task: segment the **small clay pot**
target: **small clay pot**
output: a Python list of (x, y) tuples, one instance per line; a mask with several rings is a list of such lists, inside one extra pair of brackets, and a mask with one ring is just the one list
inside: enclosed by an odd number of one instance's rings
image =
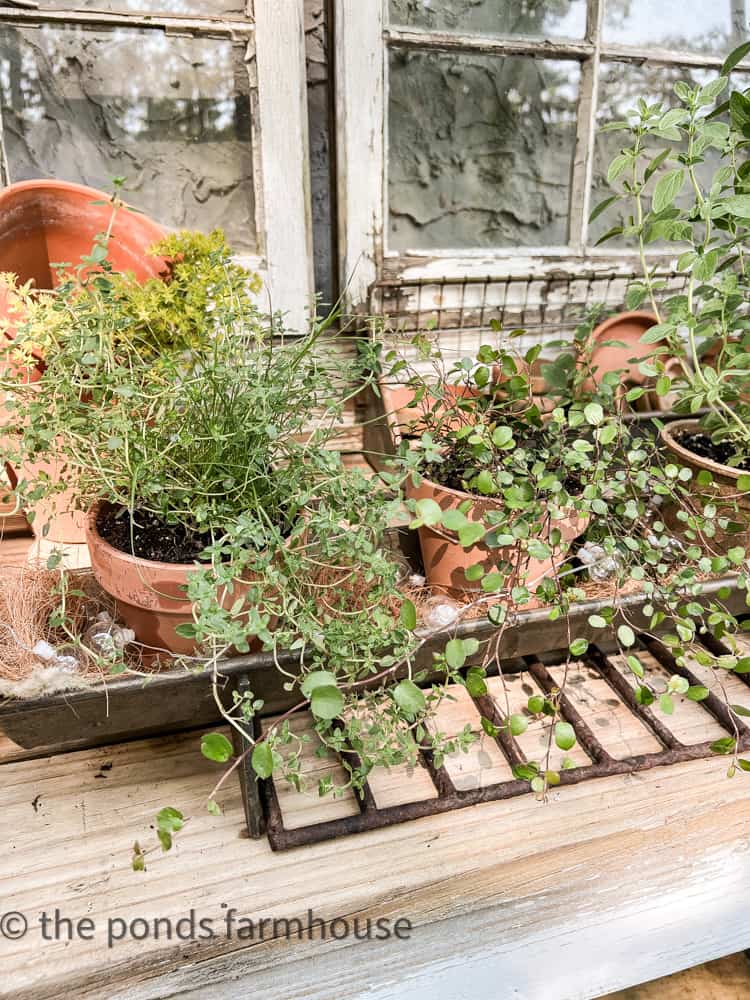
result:
[(167, 650), (176, 654), (193, 655), (197, 652), (194, 640), (177, 635), (176, 626), (193, 622), (192, 604), (186, 595), (188, 576), (200, 568), (198, 563), (180, 564), (156, 562), (140, 558), (118, 550), (101, 537), (96, 524), (100, 505), (96, 505), (86, 517), (85, 530), (93, 575), (103, 590), (116, 600), (116, 615), (134, 632), (138, 641), (155, 650)]
[[(186, 595), (188, 577), (202, 568), (199, 562), (181, 564), (152, 561), (123, 552), (109, 544), (97, 531), (97, 518), (102, 504), (97, 504), (86, 517), (85, 528), (93, 575), (103, 590), (115, 599), (117, 615), (135, 632), (137, 640), (146, 647), (143, 654), (145, 661), (152, 660), (163, 650), (179, 655), (202, 655), (194, 640), (180, 636), (175, 630), (180, 624), (193, 624), (192, 604)], [(258, 578), (247, 575), (242, 582), (235, 581), (232, 593), (225, 592), (222, 601), (230, 608), (238, 598), (245, 596)], [(257, 651), (261, 645), (258, 639), (250, 642), (250, 651)], [(268, 624), (271, 629), (275, 626), (275, 618)]]
[[(622, 370), (621, 380), (627, 388), (644, 384), (648, 378), (638, 370), (638, 363), (652, 353), (657, 345), (641, 343), (641, 338), (646, 331), (657, 323), (656, 317), (650, 312), (637, 310), (617, 314), (604, 321), (595, 328), (591, 336), (593, 346), (590, 362), (595, 371), (587, 387), (592, 389), (605, 373)], [(607, 341), (621, 341), (625, 346), (615, 346)]]
[[(696, 454), (679, 443), (680, 436), (702, 432), (700, 421), (693, 419), (684, 419), (668, 423), (661, 430), (661, 442), (677, 464), (689, 468), (693, 473), (693, 481), (687, 486), (699, 501), (700, 506), (695, 512), (700, 515), (700, 507), (710, 503), (715, 504), (719, 515), (745, 527), (744, 531), (730, 534), (718, 531), (713, 540), (721, 543), (721, 549), (725, 541), (731, 540), (731, 544), (748, 547), (750, 543), (750, 495), (740, 493), (738, 486), (739, 477), (748, 473)], [(663, 510), (663, 519), (666, 525), (677, 533), (684, 533), (685, 526), (676, 516), (680, 504), (666, 504)], [(713, 484), (703, 488), (697, 484), (696, 477), (703, 470), (710, 472), (713, 478)]]
[[(57, 492), (34, 504), (34, 515), (32, 529), (36, 537), (57, 545), (81, 545), (87, 541), (86, 528), (86, 514), (75, 507), (78, 500), (78, 491), (69, 487), (63, 491)], [(25, 465), (22, 473), (25, 478), (37, 479), (40, 473), (44, 473), (53, 481), (60, 482), (62, 463), (52, 460)], [(8, 469), (11, 482), (15, 477), (15, 471)]]
[[(441, 527), (422, 525), (418, 530), (427, 584), (457, 597), (482, 593), (481, 581), (473, 582), (466, 579), (465, 570), (472, 565), (481, 564), (486, 574), (494, 571), (501, 562), (513, 562), (518, 557), (514, 548), (490, 548), (482, 542), (466, 549), (460, 543), (456, 534)], [(415, 487), (407, 480), (406, 494), (412, 500), (433, 499), (443, 511), (458, 508), (463, 502), (470, 501), (471, 506), (466, 515), (469, 520), (481, 522), (489, 511), (502, 509), (503, 501), (487, 497), (480, 497), (423, 479), (419, 486)], [(537, 560), (526, 555), (515, 580), (510, 580), (510, 586), (523, 583), (533, 590), (544, 577), (550, 575), (561, 561), (571, 542), (583, 532), (587, 525), (587, 519), (574, 511), (569, 517), (550, 522), (548, 530), (559, 529), (563, 540), (556, 551), (554, 560)]]
[[(416, 390), (404, 385), (389, 385), (381, 383), (380, 390), (387, 421), (394, 444), (398, 446), (405, 436), (410, 437), (421, 434), (426, 428), (426, 414), (431, 414), (433, 419), (439, 419), (442, 412), (449, 411), (459, 399), (472, 399), (482, 396), (481, 390), (471, 386), (446, 384), (443, 388), (444, 397), (438, 401), (436, 397), (426, 393), (418, 403), (412, 405)], [(456, 417), (444, 422), (445, 429), (456, 430), (471, 419), (470, 411), (456, 413)]]

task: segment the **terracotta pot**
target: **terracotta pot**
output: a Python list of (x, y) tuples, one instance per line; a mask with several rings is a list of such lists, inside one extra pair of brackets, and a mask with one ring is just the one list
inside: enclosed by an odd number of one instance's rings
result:
[[(189, 575), (201, 569), (201, 563), (165, 563), (148, 560), (123, 552), (109, 544), (98, 532), (96, 521), (101, 505), (97, 504), (85, 518), (85, 528), (93, 575), (104, 591), (114, 598), (118, 615), (135, 633), (137, 640), (145, 646), (153, 648), (153, 652), (144, 651), (144, 657), (153, 659), (161, 649), (179, 655), (200, 655), (200, 650), (194, 640), (182, 637), (174, 631), (179, 625), (193, 623), (192, 604), (186, 597), (186, 588)], [(236, 583), (232, 594), (225, 594), (228, 607), (247, 591), (254, 581), (248, 578), (246, 586)], [(251, 644), (251, 652), (261, 647), (258, 641)]]
[[(662, 428), (660, 437), (665, 448), (677, 464), (692, 469), (693, 479), (688, 488), (699, 500), (695, 513), (699, 515), (703, 506), (710, 503), (715, 504), (719, 515), (744, 526), (745, 530), (733, 533), (717, 531), (713, 539), (720, 550), (725, 548), (725, 542), (746, 547), (750, 546), (750, 495), (740, 495), (737, 484), (739, 477), (747, 473), (696, 454), (678, 442), (682, 435), (702, 432), (700, 421), (693, 419), (684, 419), (668, 423)], [(685, 525), (675, 517), (681, 504), (666, 504), (663, 509), (663, 521), (669, 528), (679, 534), (685, 532)], [(713, 478), (713, 485), (702, 487), (695, 482), (698, 472), (708, 470)]]
[[(500, 562), (513, 562), (517, 557), (515, 548), (490, 548), (481, 542), (467, 549), (462, 547), (456, 534), (441, 527), (434, 528), (423, 524), (418, 530), (427, 583), (454, 596), (461, 596), (482, 593), (481, 581), (471, 582), (466, 579), (465, 570), (479, 562), (487, 573), (496, 569)], [(472, 505), (466, 515), (470, 521), (482, 521), (489, 511), (502, 509), (503, 501), (474, 495), (442, 486), (425, 479), (417, 488), (407, 481), (406, 492), (408, 497), (415, 500), (434, 499), (443, 511), (457, 508), (467, 500)], [(511, 580), (511, 585), (523, 583), (533, 590), (543, 578), (554, 572), (554, 565), (559, 564), (571, 542), (583, 532), (587, 525), (587, 519), (573, 512), (569, 517), (550, 522), (549, 529), (558, 528), (562, 536), (562, 542), (555, 552), (555, 558), (542, 561), (525, 556), (516, 580)]]
[[(476, 399), (482, 395), (480, 390), (470, 386), (445, 384), (444, 389), (444, 399), (438, 401), (434, 396), (427, 394), (415, 405), (410, 405), (414, 398), (415, 390), (402, 384), (393, 386), (381, 383), (380, 390), (388, 424), (393, 442), (398, 446), (405, 436), (410, 437), (418, 436), (426, 429), (425, 418), (438, 403), (432, 419), (439, 419), (441, 412), (450, 409), (459, 398)], [(470, 412), (467, 411), (446, 422), (444, 428), (454, 430), (470, 420)]]
[(177, 564), (154, 562), (134, 556), (116, 549), (101, 537), (96, 526), (99, 504), (86, 517), (85, 528), (93, 575), (103, 590), (115, 599), (117, 615), (134, 631), (139, 642), (156, 650), (167, 650), (176, 654), (195, 655), (196, 649), (194, 641), (180, 636), (174, 631), (178, 625), (193, 622), (192, 605), (185, 593), (188, 576), (199, 568), (197, 563)]
[[(69, 488), (34, 504), (34, 515), (32, 529), (36, 537), (55, 544), (64, 545), (82, 544), (87, 541), (86, 528), (86, 515), (75, 507), (79, 495), (75, 489)], [(52, 481), (59, 481), (61, 472), (61, 463), (56, 461), (48, 461), (24, 465), (23, 476), (33, 480), (41, 473), (45, 473)], [(14, 478), (16, 472), (9, 470)]]
[[(595, 328), (591, 336), (592, 345), (591, 365), (595, 372), (587, 387), (591, 390), (604, 374), (614, 371), (624, 370), (621, 379), (628, 388), (646, 383), (647, 377), (638, 370), (638, 363), (653, 352), (657, 345), (641, 343), (641, 338), (646, 331), (657, 323), (656, 317), (650, 312), (637, 310), (620, 313), (605, 320)], [(626, 346), (615, 346), (607, 341), (620, 341)]]
[[(22, 283), (32, 279), (37, 288), (53, 288), (59, 280), (51, 265), (58, 263), (79, 264), (83, 256), (91, 252), (96, 235), (107, 231), (111, 216), (111, 204), (107, 194), (85, 186), (49, 179), (41, 179), (12, 184), (0, 193), (0, 272), (14, 272)], [(149, 248), (166, 235), (166, 231), (145, 215), (132, 212), (123, 206), (116, 214), (108, 246), (108, 256), (115, 270), (133, 272), (139, 281), (158, 276), (165, 268), (165, 260), (148, 255)]]
[[(37, 289), (52, 289), (58, 282), (58, 275), (51, 265), (58, 263), (79, 264), (82, 257), (90, 253), (97, 235), (106, 231), (110, 222), (112, 210), (108, 194), (84, 186), (50, 179), (19, 182), (0, 191), (0, 272), (14, 272), (22, 283), (32, 280)], [(116, 271), (132, 271), (139, 282), (159, 276), (166, 270), (166, 260), (148, 254), (149, 249), (166, 235), (166, 230), (145, 215), (131, 212), (124, 205), (115, 216), (108, 247), (108, 258)], [(48, 540), (71, 543), (84, 541), (83, 518), (76, 512), (72, 514), (72, 495), (62, 494), (40, 507), (35, 520), (37, 524), (50, 521)], [(12, 340), (20, 317), (11, 307), (7, 290), (0, 289), (0, 317), (6, 321), (5, 337)], [(38, 362), (23, 380), (32, 382), (38, 380), (44, 369), (44, 359), (38, 351), (31, 351)], [(54, 462), (40, 466), (52, 476), (56, 466)], [(0, 435), (7, 422), (0, 410)], [(3, 444), (0, 436), (0, 455)]]

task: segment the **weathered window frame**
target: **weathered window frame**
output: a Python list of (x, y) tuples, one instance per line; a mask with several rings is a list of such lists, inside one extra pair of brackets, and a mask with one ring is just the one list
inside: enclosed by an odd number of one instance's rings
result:
[[(588, 246), (588, 238), (599, 69), (602, 60), (719, 70), (724, 57), (694, 52), (609, 43), (602, 41), (602, 22), (605, 0), (587, 0), (587, 29), (583, 40), (491, 36), (388, 26), (388, 0), (335, 0), (335, 35), (339, 177), (338, 195), (341, 280), (353, 308), (369, 308), (372, 286), (398, 286), (402, 284), (432, 282), (444, 283), (502, 279), (544, 279), (561, 272), (569, 276), (626, 275), (636, 272), (637, 251)], [(387, 248), (388, 191), (387, 186), (388, 156), (387, 150), (388, 52), (391, 47), (425, 50), (575, 59), (581, 66), (577, 130), (571, 187), (569, 245), (565, 247), (507, 247), (452, 250), (448, 248), (399, 252)]]
[[(76, 1), (72, 0), (69, 10), (42, 9), (31, 5), (8, 6), (0, 1), (0, 24), (35, 27), (47, 24), (73, 25), (101, 31), (122, 27), (162, 32), (168, 35), (228, 39), (246, 43), (245, 60), (250, 81), (253, 167), (257, 253), (238, 255), (240, 263), (259, 272), (264, 281), (264, 305), (286, 313), (289, 329), (303, 331), (314, 295), (306, 90), (303, 0), (247, 0), (245, 14), (229, 18), (206, 15), (180, 15), (73, 9)], [(3, 186), (12, 181), (2, 142), (2, 118), (0, 110), (0, 167)]]

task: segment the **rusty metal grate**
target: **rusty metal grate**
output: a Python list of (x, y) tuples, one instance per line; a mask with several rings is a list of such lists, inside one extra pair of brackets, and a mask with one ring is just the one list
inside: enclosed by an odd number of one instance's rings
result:
[[(371, 786), (366, 783), (355, 814), (291, 828), (286, 825), (275, 780), (257, 781), (247, 760), (239, 770), (249, 833), (255, 838), (267, 833), (272, 850), (284, 850), (379, 828), (483, 803), (529, 794), (529, 781), (515, 778), (472, 788), (458, 788), (445, 766), (436, 766), (430, 749), (419, 746), (420, 760), (435, 789), (432, 798), (379, 808)], [(713, 756), (711, 739), (683, 743), (652, 710), (637, 703), (633, 686), (612, 661), (612, 655), (593, 645), (579, 662), (591, 675), (605, 681), (613, 699), (641, 723), (661, 747), (659, 751), (618, 757), (611, 754), (584, 720), (568, 693), (560, 695), (561, 716), (574, 727), (579, 747), (584, 751), (591, 763), (560, 771), (560, 785), (570, 785), (596, 778), (631, 773)], [(725, 734), (735, 738), (740, 751), (750, 747), (750, 728), (733, 716), (722, 700), (712, 693), (703, 701), (690, 703)], [(503, 667), (503, 675), (525, 672), (548, 694), (558, 687), (550, 669), (566, 661), (563, 654), (557, 657), (527, 655)], [(637, 652), (648, 653), (665, 672), (683, 676), (691, 686), (700, 686), (702, 681), (690, 668), (678, 666), (666, 648), (650, 637), (640, 636)], [(517, 740), (504, 730), (493, 740), (510, 767), (528, 762)], [(477, 712), (499, 726), (505, 721), (495, 701), (488, 695), (471, 699)], [(729, 652), (709, 638), (704, 644), (714, 652)], [(750, 680), (744, 675), (734, 675), (749, 692)], [(343, 751), (354, 764), (356, 756), (353, 751)], [(246, 744), (238, 738), (236, 750), (246, 749)]]
[[(588, 307), (598, 303), (614, 310), (623, 308), (626, 291), (634, 276), (615, 269), (609, 271), (598, 269), (569, 274), (562, 269), (545, 275), (522, 275), (430, 279), (384, 280), (374, 285), (371, 306), (373, 314), (386, 316), (393, 331), (410, 334), (434, 326), (437, 331), (449, 335), (445, 341), (446, 350), (460, 355), (470, 349), (473, 334), (487, 331), (492, 321), (500, 321), (504, 330), (523, 329), (531, 341), (543, 334), (548, 340), (570, 334), (581, 321)], [(686, 277), (670, 268), (660, 268), (658, 274), (665, 284), (658, 297), (679, 294), (685, 287)]]

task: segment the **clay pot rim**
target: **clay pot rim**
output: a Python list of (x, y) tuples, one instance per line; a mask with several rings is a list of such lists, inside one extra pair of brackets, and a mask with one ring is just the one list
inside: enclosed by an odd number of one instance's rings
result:
[[(426, 484), (436, 490), (439, 490), (458, 498), (489, 503), (494, 506), (502, 506), (503, 502), (502, 498), (487, 496), (480, 494), (474, 494), (461, 490), (445, 486), (422, 474), (421, 478), (422, 482), (420, 485)], [(410, 478), (407, 482), (407, 489), (419, 489), (419, 487), (413, 487)]]
[[(5, 203), (11, 201), (15, 195), (30, 192), (63, 192), (86, 198), (89, 203), (103, 199), (110, 200), (110, 196), (106, 192), (83, 185), (54, 178), (42, 178), (16, 182), (0, 191), (0, 212), (5, 207)], [(144, 228), (150, 229), (157, 234), (154, 243), (167, 235), (168, 231), (147, 215), (139, 211), (135, 217)], [(123, 202), (123, 209), (131, 207), (128, 202)]]
[(118, 559), (134, 566), (147, 567), (161, 567), (178, 572), (192, 572), (210, 565), (196, 560), (191, 563), (173, 563), (146, 559), (123, 551), (113, 546), (99, 534), (96, 524), (98, 513), (107, 501), (100, 500), (96, 502), (86, 515), (85, 526), (87, 544), (91, 545), (91, 538), (95, 539), (98, 546), (111, 553)]
[(649, 321), (651, 326), (659, 324), (655, 314), (647, 310), (632, 310), (618, 313), (609, 317), (596, 326), (592, 332), (592, 339), (598, 340), (604, 332), (608, 331), (610, 327), (625, 321), (638, 320)]
[(663, 427), (660, 433), (661, 440), (666, 443), (673, 452), (691, 464), (696, 465), (734, 480), (738, 480), (741, 475), (748, 475), (747, 471), (734, 468), (696, 454), (683, 446), (676, 440), (673, 431), (703, 432), (698, 419), (682, 419), (670, 422)]

